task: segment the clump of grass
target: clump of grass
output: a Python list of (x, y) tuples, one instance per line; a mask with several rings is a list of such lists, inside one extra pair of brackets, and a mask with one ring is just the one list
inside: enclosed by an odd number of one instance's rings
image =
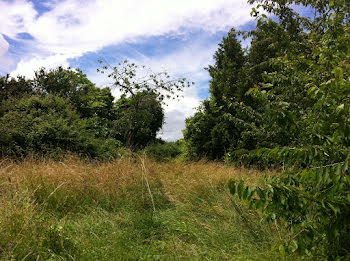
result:
[(33, 198), (33, 192), (19, 183), (14, 183), (15, 181), (9, 178), (7, 183), (2, 181), (0, 188), (1, 193), (0, 200), (0, 257), (6, 260), (20, 260), (24, 259), (29, 260), (38, 258), (47, 259), (56, 255), (69, 259), (77, 253), (74, 242), (67, 236), (66, 227), (64, 221), (54, 218), (37, 204)]
[[(236, 203), (244, 215), (245, 219), (234, 209), (231, 197), (227, 189), (227, 183), (230, 178), (241, 178), (251, 184), (259, 184), (262, 173), (255, 171), (228, 167), (220, 163), (208, 162), (185, 163), (176, 161), (159, 163), (146, 158), (125, 158), (111, 162), (90, 162), (71, 156), (62, 161), (28, 159), (21, 162), (2, 161), (0, 172), (0, 258), (7, 260), (45, 260), (49, 259), (96, 260), (201, 260), (205, 259), (216, 260), (277, 260), (281, 258), (278, 253), (271, 251), (272, 245), (280, 240), (275, 229), (260, 223), (258, 214)], [(249, 220), (250, 229), (243, 223)]]

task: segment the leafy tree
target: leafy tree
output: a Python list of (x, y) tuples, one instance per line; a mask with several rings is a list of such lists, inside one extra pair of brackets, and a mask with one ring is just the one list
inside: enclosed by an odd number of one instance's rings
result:
[(117, 119), (113, 123), (112, 130), (116, 139), (120, 140), (129, 147), (134, 148), (141, 148), (151, 143), (156, 141), (157, 132), (161, 129), (164, 121), (164, 113), (160, 102), (156, 99), (156, 95), (146, 91), (139, 92), (135, 95), (127, 98), (124, 94), (116, 103), (116, 111)]
[(209, 100), (204, 101), (198, 112), (192, 117), (186, 120), (186, 129), (184, 132), (184, 137), (186, 142), (187, 152), (191, 157), (198, 157), (205, 156), (211, 159), (222, 159), (225, 154), (240, 149), (253, 149), (257, 147), (262, 133), (259, 127), (262, 119), (259, 111), (254, 108), (259, 108), (258, 104), (259, 100), (247, 94), (251, 83), (248, 68), (248, 60), (244, 53), (240, 43), (237, 38), (237, 33), (232, 29), (219, 45), (219, 47), (214, 56), (215, 64), (207, 68), (212, 79), (210, 81), (210, 91), (211, 95)]
[(110, 138), (110, 129), (112, 126), (112, 121), (116, 119), (116, 116), (114, 106), (114, 98), (109, 88), (97, 88), (79, 69), (73, 70), (69, 68), (65, 69), (59, 66), (58, 68), (47, 70), (43, 68), (36, 72), (33, 82), (37, 90), (39, 90), (41, 95), (53, 94), (69, 100), (81, 117), (81, 118), (85, 119), (86, 128), (90, 130), (96, 138)]
[(192, 84), (184, 78), (176, 79), (171, 78), (167, 72), (154, 73), (142, 66), (131, 63), (125, 60), (114, 67), (102, 61), (98, 61), (104, 65), (98, 71), (102, 73), (108, 72), (108, 77), (113, 80), (112, 88), (117, 88), (122, 94), (121, 99), (116, 103), (117, 107), (118, 119), (114, 121), (114, 128), (116, 135), (124, 141), (125, 145), (133, 149), (144, 146), (154, 141), (156, 137), (156, 133), (161, 129), (163, 123), (164, 113), (161, 105), (165, 104), (166, 99), (178, 99), (181, 93), (186, 86), (188, 87)]
[(79, 69), (75, 70), (69, 69), (71, 68), (66, 69), (60, 66), (56, 68), (48, 70), (42, 68), (35, 72), (34, 83), (34, 88), (38, 89), (41, 93), (48, 94), (53, 94), (64, 97), (71, 97), (75, 95), (79, 90), (87, 86), (93, 86), (93, 83), (88, 80), (85, 74), (82, 73)]
[(19, 76), (16, 78), (10, 78), (10, 75), (5, 76), (0, 78), (0, 104), (5, 101), (11, 98), (20, 98), (24, 96), (33, 94), (34, 92), (33, 86), (31, 81), (25, 78), (26, 77)]
[(215, 65), (209, 65), (207, 69), (211, 77), (210, 84), (210, 92), (212, 96), (211, 99), (219, 106), (227, 104), (231, 99), (235, 99), (241, 101), (245, 99), (245, 93), (248, 89), (245, 90), (241, 84), (241, 72), (246, 60), (243, 50), (239, 41), (238, 42), (236, 33), (233, 29), (228, 33), (227, 37), (223, 37), (218, 49), (214, 55)]
[(7, 104), (5, 113), (0, 119), (0, 133), (1, 150), (3, 154), (11, 154), (24, 155), (31, 151), (45, 154), (45, 152), (52, 152), (56, 150), (69, 150), (77, 152), (81, 152), (82, 148), (80, 139), (84, 131), (79, 116), (71, 105), (63, 99), (56, 96), (49, 96), (42, 98), (34, 96), (27, 98), (23, 98), (15, 103)]
[(0, 109), (1, 135), (0, 139), (2, 155), (25, 155), (30, 152), (48, 154), (63, 152), (67, 150), (95, 157), (106, 157), (115, 156), (120, 142), (111, 137), (111, 128), (116, 117), (114, 99), (109, 88), (100, 89), (94, 86), (81, 71), (77, 70), (58, 68), (49, 70), (43, 68), (36, 72), (33, 81), (22, 77), (13, 78), (5, 77), (0, 79), (0, 92), (1, 98)]
[[(210, 84), (210, 91), (211, 95), (209, 101), (205, 101), (195, 116), (187, 120), (186, 129), (184, 133), (189, 155), (196, 156), (204, 155), (212, 159), (221, 158), (226, 154), (226, 159), (236, 159), (236, 155), (262, 147), (287, 146), (301, 141), (301, 134), (298, 130), (299, 126), (297, 122), (314, 102), (312, 98), (307, 96), (307, 91), (301, 84), (303, 80), (299, 76), (293, 77), (283, 77), (283, 74), (279, 75), (280, 71), (289, 70), (280, 63), (273, 63), (274, 59), (291, 54), (310, 57), (313, 46), (305, 28), (311, 28), (308, 22), (297, 14), (289, 7), (281, 3), (280, 12), (275, 11), (279, 16), (280, 23), (267, 18), (264, 14), (258, 17), (256, 29), (248, 32), (239, 32), (244, 38), (251, 37), (251, 45), (245, 54), (237, 38), (237, 33), (232, 28), (227, 37), (223, 38), (214, 56), (215, 65), (207, 67), (211, 77)], [(289, 108), (283, 114), (270, 110), (268, 106), (278, 106), (282, 108)], [(266, 78), (272, 74), (276, 74), (275, 80), (278, 84), (269, 82)], [(307, 62), (298, 64), (300, 70), (307, 70)], [(253, 13), (258, 16), (258, 10), (254, 9)], [(264, 4), (264, 8), (268, 11), (270, 7)], [(267, 92), (269, 95), (259, 95)]]
[(257, 145), (258, 139), (262, 134), (258, 127), (255, 123), (261, 121), (258, 114), (250, 107), (237, 102), (232, 102), (228, 104), (228, 108), (223, 106), (219, 107), (215, 106), (211, 101), (204, 101), (198, 112), (192, 117), (186, 120), (186, 128), (184, 131), (184, 138), (186, 142), (187, 152), (190, 157), (196, 158), (204, 156), (213, 159), (223, 158), (225, 154), (238, 149), (254, 149)]
[(165, 105), (165, 99), (178, 99), (181, 93), (185, 87), (189, 87), (192, 83), (188, 82), (185, 78), (173, 78), (166, 72), (153, 73), (150, 69), (146, 69), (146, 67), (137, 65), (135, 63), (131, 63), (126, 60), (118, 64), (118, 66), (113, 67), (107, 63), (101, 60), (98, 61), (102, 64), (105, 63), (101, 69), (97, 69), (97, 71), (102, 73), (109, 72), (108, 77), (112, 79), (113, 83), (113, 87), (118, 89), (123, 94), (127, 96), (135, 96), (139, 92), (149, 92), (154, 94), (157, 99)]
[[(265, 9), (280, 16), (282, 26), (289, 26), (284, 20), (293, 19), (299, 16), (294, 14), (289, 18), (284, 15), (292, 9), (287, 4), (301, 2), (314, 8), (317, 14), (312, 22), (302, 24), (306, 32), (310, 48), (303, 53), (294, 49), (289, 49), (287, 53), (270, 61), (278, 71), (264, 74), (265, 83), (272, 87), (271, 91), (255, 93), (265, 100), (267, 105), (265, 114), (275, 126), (280, 124), (280, 119), (287, 118), (283, 123), (294, 131), (299, 133), (298, 137), (290, 142), (288, 146), (259, 150), (259, 156), (284, 161), (289, 168), (285, 174), (279, 177), (269, 177), (265, 179), (266, 185), (262, 187), (245, 187), (243, 183), (232, 181), (230, 185), (231, 193), (236, 194), (242, 199), (249, 201), (251, 207), (262, 210), (268, 220), (285, 220), (293, 234), (290, 240), (279, 246), (280, 252), (298, 251), (316, 258), (325, 257), (329, 260), (347, 260), (350, 256), (349, 240), (350, 226), (348, 219), (350, 215), (349, 149), (350, 87), (350, 47), (349, 2), (341, 1), (262, 1)], [(299, 17), (297, 21), (306, 21)], [(300, 97), (297, 93), (302, 93), (304, 97)]]

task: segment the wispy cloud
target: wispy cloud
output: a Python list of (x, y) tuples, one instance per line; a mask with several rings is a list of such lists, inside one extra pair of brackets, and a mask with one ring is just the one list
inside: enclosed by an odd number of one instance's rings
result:
[(10, 66), (13, 66), (14, 62), (13, 60), (9, 58), (7, 53), (9, 48), (9, 44), (0, 33), (0, 75), (5, 73), (8, 72)]

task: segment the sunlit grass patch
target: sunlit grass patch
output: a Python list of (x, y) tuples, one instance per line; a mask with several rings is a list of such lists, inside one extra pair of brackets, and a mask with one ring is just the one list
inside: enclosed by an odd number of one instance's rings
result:
[(105, 163), (84, 161), (73, 156), (61, 162), (46, 160), (26, 160), (20, 163), (3, 162), (0, 172), (0, 258), (7, 260), (45, 260), (49, 259), (60, 260), (184, 260), (280, 260), (279, 254), (271, 250), (272, 246), (280, 240), (274, 228), (261, 223), (258, 214), (237, 203), (241, 213), (237, 212), (233, 206), (234, 202), (227, 188), (227, 182), (231, 178), (243, 179), (251, 184), (259, 184), (262, 174), (256, 171), (232, 168), (220, 163), (210, 162), (185, 163), (176, 161), (159, 163), (143, 158), (128, 158)]

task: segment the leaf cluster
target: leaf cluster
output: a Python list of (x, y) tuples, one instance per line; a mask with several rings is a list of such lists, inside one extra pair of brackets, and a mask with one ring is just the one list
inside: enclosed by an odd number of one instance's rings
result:
[[(329, 260), (348, 260), (350, 251), (349, 245), (350, 225), (348, 218), (350, 214), (350, 196), (349, 161), (350, 157), (349, 128), (350, 111), (348, 106), (350, 95), (350, 57), (349, 5), (344, 1), (299, 1), (303, 4), (312, 6), (319, 15), (307, 25), (301, 24), (304, 31), (306, 51), (301, 53), (298, 49), (288, 49), (284, 55), (268, 60), (276, 71), (263, 73), (263, 87), (250, 91), (266, 103), (265, 116), (270, 126), (291, 133), (289, 143), (278, 142), (276, 148), (263, 148), (256, 151), (257, 156), (270, 160), (276, 159), (282, 163), (287, 171), (279, 177), (265, 177), (265, 185), (261, 187), (246, 187), (243, 182), (231, 181), (229, 185), (231, 193), (248, 202), (251, 208), (261, 210), (269, 221), (284, 220), (293, 234), (291, 238), (278, 247), (281, 253), (297, 251), (315, 258), (324, 256)], [(280, 23), (284, 28), (283, 20), (284, 8), (292, 9), (287, 5), (298, 1), (258, 1), (263, 2), (265, 10), (278, 15), (281, 19)], [(322, 23), (321, 30), (317, 26)], [(298, 17), (293, 14), (291, 19)]]

